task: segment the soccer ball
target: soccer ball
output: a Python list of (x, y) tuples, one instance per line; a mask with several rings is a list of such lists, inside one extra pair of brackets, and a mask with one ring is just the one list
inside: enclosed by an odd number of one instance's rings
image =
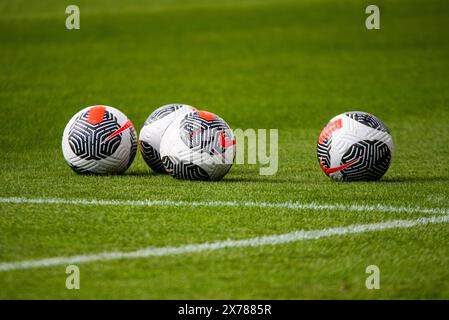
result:
[(140, 148), (141, 153), (145, 161), (152, 170), (162, 173), (167, 173), (160, 157), (160, 145), (162, 137), (168, 126), (178, 117), (186, 114), (195, 110), (197, 110), (191, 106), (182, 104), (170, 104), (161, 107), (152, 112), (145, 122), (144, 125), (139, 134)]
[(131, 164), (136, 154), (137, 148), (137, 137), (135, 129), (131, 121), (121, 112), (113, 107), (98, 105), (85, 108), (73, 116), (66, 126), (63, 134), (62, 143), (62, 148), (64, 157), (67, 162), (76, 173), (83, 174), (119, 174), (125, 172)]
[(378, 180), (385, 174), (389, 167), (393, 156), (393, 144), (392, 137), (388, 128), (377, 118), (369, 113), (356, 111), (354, 112), (347, 112), (334, 117), (324, 128), (318, 138), (317, 150), (318, 160), (323, 171), (334, 180), (354, 181), (361, 180)]
[(220, 180), (227, 174), (233, 163), (235, 156), (235, 139), (232, 131), (224, 120), (212, 113), (204, 111), (195, 111), (189, 113), (174, 120), (167, 129), (162, 139), (160, 148), (162, 161), (167, 171), (176, 178), (180, 179), (199, 180)]

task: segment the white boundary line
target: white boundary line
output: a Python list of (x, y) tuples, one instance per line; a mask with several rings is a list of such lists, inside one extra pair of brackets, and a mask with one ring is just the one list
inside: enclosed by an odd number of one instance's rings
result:
[(87, 262), (154, 257), (166, 256), (201, 252), (228, 248), (245, 247), (253, 247), (267, 245), (276, 245), (298, 241), (316, 239), (339, 235), (356, 234), (398, 228), (408, 228), (416, 226), (449, 222), (449, 215), (410, 220), (396, 220), (380, 223), (353, 225), (341, 227), (307, 231), (302, 230), (284, 234), (272, 235), (240, 240), (231, 240), (208, 243), (186, 245), (175, 247), (151, 247), (129, 252), (105, 252), (101, 253), (66, 257), (57, 257), (35, 260), (29, 260), (16, 262), (0, 263), (0, 271), (8, 271), (22, 269), (38, 268)]
[(60, 204), (83, 205), (99, 205), (122, 206), (144, 206), (151, 207), (158, 206), (181, 207), (245, 207), (268, 208), (311, 210), (334, 210), (364, 212), (379, 212), (404, 213), (449, 214), (449, 209), (445, 208), (400, 207), (380, 205), (356, 205), (334, 204), (305, 203), (297, 202), (281, 202), (277, 203), (261, 202), (222, 201), (195, 201), (191, 202), (187, 201), (155, 200), (127, 201), (114, 200), (76, 199), (46, 198), (1, 197), (0, 198), (0, 203), (31, 204)]

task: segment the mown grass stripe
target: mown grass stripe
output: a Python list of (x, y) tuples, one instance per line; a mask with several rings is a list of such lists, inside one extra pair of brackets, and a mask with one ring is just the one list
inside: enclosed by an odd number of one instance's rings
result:
[(341, 227), (307, 231), (302, 230), (289, 233), (266, 236), (240, 240), (231, 240), (197, 244), (191, 244), (175, 247), (150, 247), (128, 252), (106, 252), (95, 254), (90, 254), (67, 257), (54, 257), (45, 259), (0, 263), (0, 271), (8, 271), (22, 269), (38, 268), (99, 261), (153, 257), (157, 257), (201, 252), (228, 248), (245, 247), (252, 247), (268, 245), (276, 245), (305, 240), (309, 240), (341, 235), (355, 234), (399, 228), (407, 228), (422, 225), (441, 223), (449, 222), (449, 215), (415, 219), (416, 220), (396, 220), (379, 223), (353, 225)]
[(79, 205), (97, 205), (120, 206), (146, 206), (150, 207), (155, 206), (184, 207), (246, 207), (269, 208), (279, 208), (305, 210), (334, 210), (345, 211), (368, 212), (412, 213), (443, 214), (449, 214), (449, 209), (445, 208), (398, 207), (378, 204), (376, 205), (356, 205), (311, 203), (291, 202), (280, 202), (276, 203), (264, 202), (238, 201), (191, 201), (153, 200), (107, 200), (85, 199), (38, 198), (8, 197), (1, 197), (0, 203), (33, 204), (56, 204)]

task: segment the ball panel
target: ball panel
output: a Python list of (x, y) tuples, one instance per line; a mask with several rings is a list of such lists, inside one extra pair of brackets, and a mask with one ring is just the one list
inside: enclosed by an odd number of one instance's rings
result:
[(140, 141), (141, 152), (144, 160), (151, 169), (156, 172), (162, 173), (166, 173), (166, 171), (162, 162), (161, 157), (159, 152), (148, 143), (144, 141)]
[(166, 169), (170, 174), (179, 179), (186, 180), (196, 180), (207, 181), (212, 180), (208, 174), (204, 169), (197, 165), (193, 163), (189, 162), (180, 161), (176, 157), (164, 156), (162, 160)]
[(332, 141), (331, 137), (328, 137), (320, 143), (317, 144), (317, 149), (318, 161), (327, 168), (331, 167), (331, 159), (330, 155), (331, 141)]
[(102, 121), (98, 121), (93, 124), (90, 121), (90, 112), (88, 111), (77, 118), (71, 127), (68, 136), (68, 141), (73, 152), (82, 159), (91, 160), (99, 160), (111, 156), (117, 149), (120, 144), (122, 139), (120, 135), (116, 135), (112, 139), (105, 141), (107, 137), (111, 135), (116, 131), (120, 129), (117, 118), (107, 111), (104, 112), (104, 117)]
[(76, 173), (85, 174), (120, 174), (127, 170), (133, 161), (135, 157), (137, 149), (137, 136), (134, 128), (132, 124), (125, 115), (118, 110), (114, 108), (106, 106), (92, 106), (84, 109), (74, 115), (65, 128), (62, 141), (62, 146), (64, 157), (70, 166)]
[(390, 133), (389, 129), (387, 128), (385, 124), (376, 117), (373, 115), (365, 112), (355, 111), (353, 112), (349, 112), (345, 113), (348, 117), (360, 123), (376, 130), (378, 130)]
[(130, 167), (134, 160), (137, 153), (138, 146), (137, 145), (137, 133), (134, 127), (135, 126), (133, 126), (128, 129), (130, 138), (129, 136), (130, 141), (131, 149), (129, 152), (128, 161), (125, 168), (124, 166), (123, 171), (124, 172)]
[(348, 181), (363, 180), (367, 181), (380, 179), (387, 171), (391, 162), (393, 154), (393, 141), (388, 129), (380, 120), (370, 114), (362, 112), (348, 112), (335, 117), (328, 123), (319, 136), (317, 146), (317, 153), (318, 161), (323, 171), (334, 180), (343, 180)]
[(233, 136), (231, 130), (224, 120), (212, 114), (203, 112), (194, 112), (182, 118), (179, 129), (181, 139), (189, 149), (200, 148), (203, 152), (207, 152), (212, 155), (217, 154), (222, 154), (226, 148), (233, 143)]
[(206, 112), (191, 112), (184, 116), (177, 119), (169, 126), (164, 135), (161, 144), (161, 156), (165, 160), (164, 164), (174, 177), (182, 179), (203, 180), (220, 180), (226, 175), (232, 166), (235, 155), (235, 141), (232, 131), (224, 120), (213, 114)]
[(340, 171), (344, 180), (351, 181), (363, 180), (368, 181), (378, 180), (385, 174), (389, 167), (391, 160), (391, 154), (390, 150), (386, 144), (377, 140), (363, 140), (351, 146), (343, 156), (341, 162), (343, 164), (354, 163)]
[(150, 115), (146, 120), (144, 124), (144, 126), (148, 125), (155, 121), (163, 118), (172, 113), (182, 111), (179, 113), (184, 113), (182, 109), (188, 109), (188, 111), (192, 111), (196, 110), (195, 108), (189, 105), (181, 104), (168, 104), (170, 105), (165, 105), (157, 109), (152, 113)]
[(143, 127), (140, 132), (139, 139), (141, 141), (140, 146), (140, 150), (144, 159), (151, 169), (160, 173), (166, 173), (160, 156), (160, 146), (162, 138), (169, 125), (177, 118), (195, 110), (197, 110), (189, 105), (177, 104), (169, 104), (161, 107), (155, 110), (146, 120)]

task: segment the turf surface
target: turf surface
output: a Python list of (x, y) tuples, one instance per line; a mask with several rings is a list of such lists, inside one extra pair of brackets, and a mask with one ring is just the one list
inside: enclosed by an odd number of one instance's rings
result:
[[(370, 3), (363, 1), (150, 1), (78, 1), (81, 11), (81, 30), (65, 30), (65, 4), (58, 1), (4, 1), (0, 3), (0, 103), (1, 197), (84, 199), (283, 202), (288, 201), (449, 208), (449, 57), (448, 8), (446, 1), (376, 1), (381, 9), (381, 31), (365, 30), (365, 7)], [(233, 249), (176, 256), (80, 264), (82, 281), (79, 292), (65, 289), (65, 266), (0, 272), (0, 298), (416, 298), (449, 298), (449, 225), (441, 224), (298, 242), (285, 245)], [(172, 246), (251, 237), (355, 224), (418, 218), (424, 214), (298, 210), (258, 208), (155, 207), (19, 204), (0, 204), (0, 263), (108, 251), (130, 251), (149, 246)], [(80, 109), (93, 104), (107, 104), (123, 110), (139, 128), (155, 107), (174, 102), (185, 103), (217, 113), (234, 128), (279, 128), (279, 170), (276, 176), (259, 176), (257, 165), (235, 165), (223, 181), (216, 183), (186, 182), (150, 173), (140, 154), (125, 175), (108, 177), (76, 176), (65, 163), (60, 150), (60, 140), (65, 123)], [(350, 110), (371, 111), (391, 128), (395, 144), (394, 162), (384, 178), (376, 183), (333, 183), (323, 175), (316, 161), (316, 139), (324, 124), (335, 115)], [(381, 290), (370, 291), (365, 288), (365, 267), (371, 263), (381, 267)]]

